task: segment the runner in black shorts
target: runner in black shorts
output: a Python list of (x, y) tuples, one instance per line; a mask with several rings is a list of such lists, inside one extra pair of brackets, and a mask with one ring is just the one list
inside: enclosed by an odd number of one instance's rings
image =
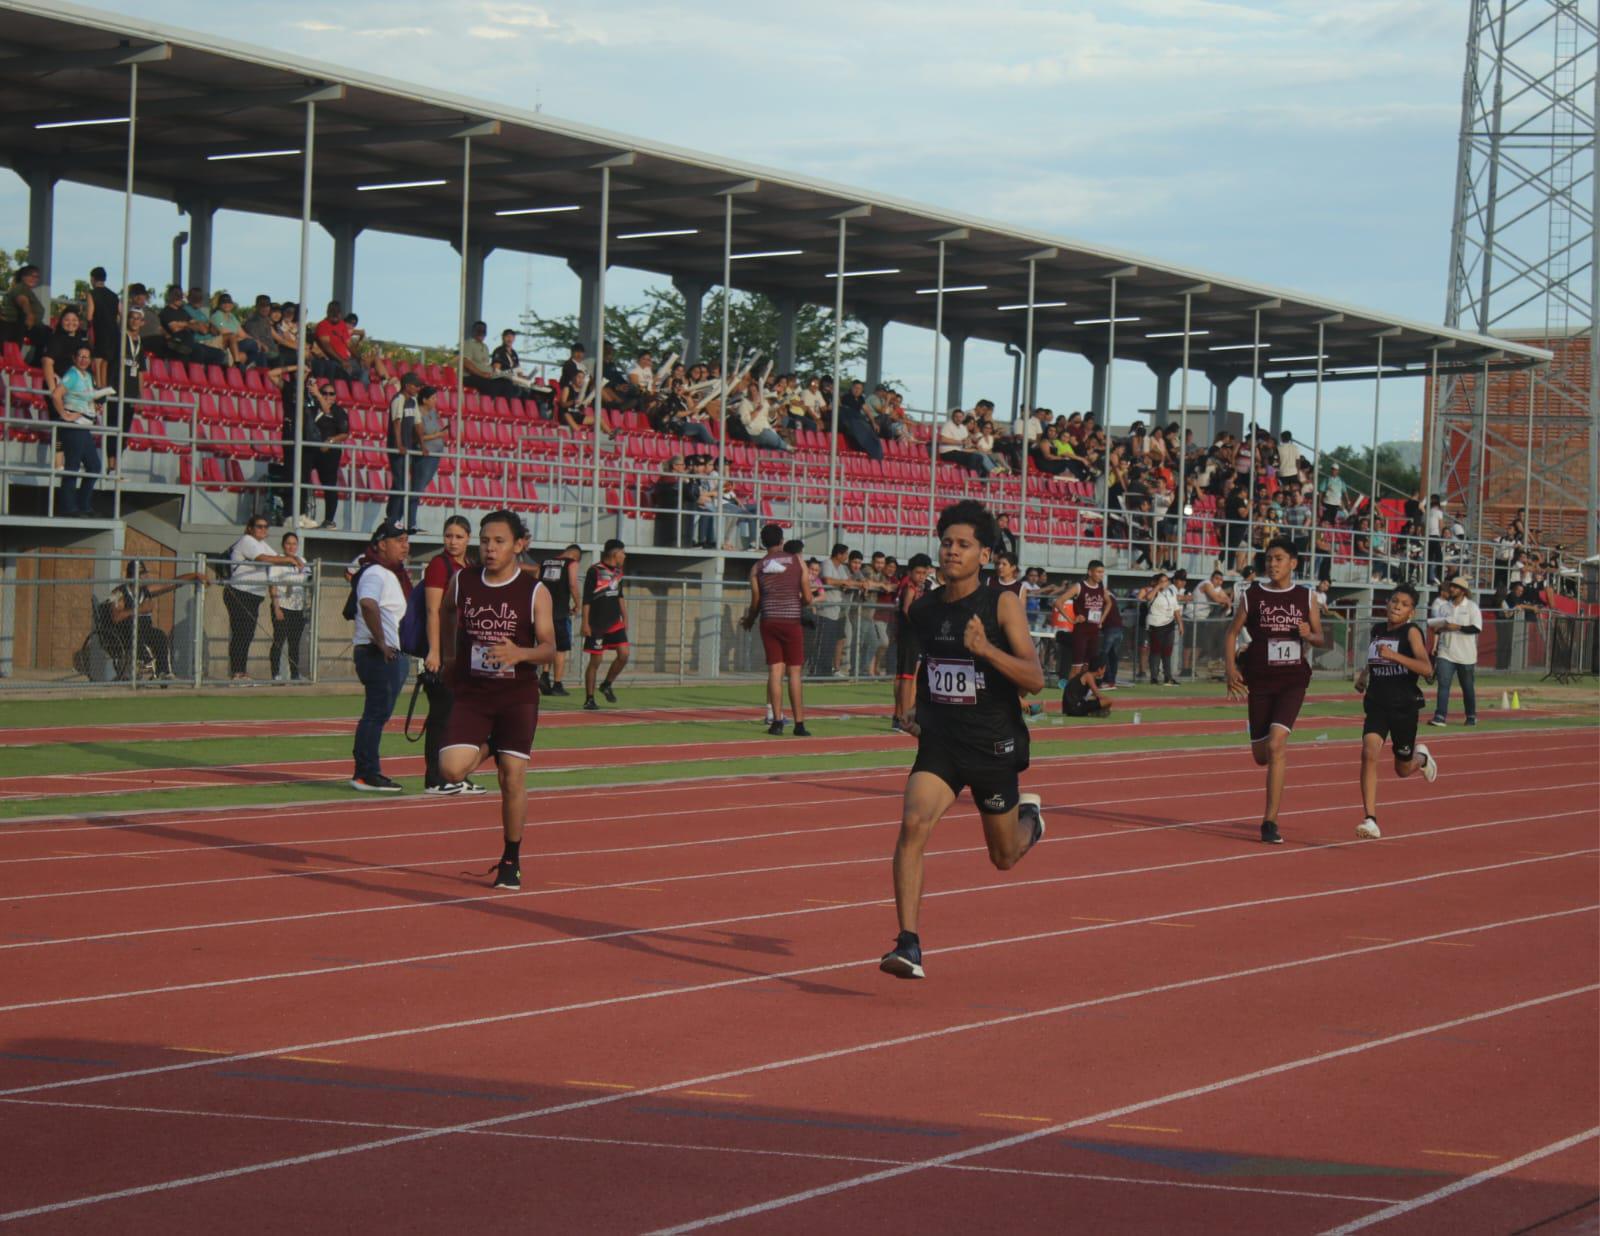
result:
[(479, 532), (481, 568), (466, 567), (454, 574), (439, 614), (442, 646), (450, 651), (445, 673), (454, 694), (439, 759), (441, 775), (449, 782), (461, 782), (490, 754), (495, 757), (502, 796), (503, 854), (496, 867), (495, 888), (520, 889), (520, 847), (526, 818), (526, 775), (537, 725), (539, 696), (536, 670), (554, 659), (554, 641), (549, 594), (532, 571), (522, 570), (518, 562), (529, 535), (519, 515), (501, 509), (482, 517)]
[(585, 668), (585, 710), (597, 710), (595, 692), (600, 662), (607, 650), (615, 650), (615, 657), (599, 689), (609, 703), (617, 703), (612, 686), (628, 662), (629, 652), (626, 606), (622, 594), (623, 574), (626, 556), (624, 542), (613, 538), (605, 542), (600, 559), (587, 571), (582, 592), (581, 635), (588, 662)]
[(578, 580), (577, 567), (582, 555), (581, 547), (573, 543), (558, 555), (545, 558), (540, 564), (540, 578), (551, 596), (556, 655), (552, 666), (541, 674), (540, 685), (543, 692), (553, 695), (568, 695), (564, 683), (567, 655), (571, 650), (571, 618), (577, 611)]
[(1432, 673), (1432, 665), (1421, 630), (1412, 621), (1419, 595), (1409, 583), (1395, 587), (1386, 604), (1386, 619), (1373, 627), (1365, 667), (1357, 674), (1355, 689), (1363, 694), (1365, 714), (1360, 778), (1365, 817), (1357, 829), (1357, 837), (1375, 839), (1382, 836), (1376, 819), (1378, 771), (1385, 738), (1391, 745), (1396, 775), (1404, 778), (1420, 772), (1430, 784), (1437, 779), (1437, 767), (1427, 746), (1416, 744), (1419, 710), (1426, 702), (1416, 682)]
[(981, 503), (964, 500), (943, 511), (938, 526), (943, 587), (913, 603), (907, 618), (922, 657), (916, 681), (917, 757), (906, 785), (901, 828), (894, 855), (894, 884), (900, 931), (894, 948), (881, 959), (880, 969), (901, 978), (924, 977), (918, 931), (925, 848), (933, 829), (965, 788), (970, 788), (982, 821), (991, 863), (1000, 870), (1011, 869), (1045, 833), (1038, 795), (1020, 793), (1019, 776), (1029, 765), (1029, 738), (1022, 711), (1021, 694), (1041, 691), (1044, 681), (1020, 598), (1013, 594), (980, 585), (980, 568), (989, 561), (1000, 535), (996, 519)]

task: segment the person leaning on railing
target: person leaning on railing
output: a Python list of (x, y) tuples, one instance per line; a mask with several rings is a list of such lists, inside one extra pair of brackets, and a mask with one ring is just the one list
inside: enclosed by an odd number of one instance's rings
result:
[(62, 473), (57, 492), (56, 514), (70, 518), (92, 518), (92, 495), (102, 466), (91, 427), (99, 418), (100, 410), (95, 400), (96, 390), (91, 373), (92, 355), (90, 346), (84, 342), (75, 349), (71, 367), (50, 393), (56, 417), (63, 423), (57, 434)]
[(237, 682), (250, 682), (247, 670), (249, 648), (254, 636), (260, 608), (269, 590), (269, 566), (299, 566), (299, 558), (273, 553), (267, 538), (271, 526), (265, 516), (257, 514), (250, 518), (243, 533), (231, 547), (228, 556), (230, 568), (223, 601), (229, 618), (229, 641), (228, 650), (230, 679)]

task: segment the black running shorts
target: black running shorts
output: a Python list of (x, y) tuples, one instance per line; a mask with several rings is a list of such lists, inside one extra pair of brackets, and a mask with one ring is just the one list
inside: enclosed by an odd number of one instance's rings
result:
[(556, 651), (562, 653), (570, 652), (572, 646), (571, 635), (571, 619), (569, 615), (562, 615), (553, 618), (553, 627)]
[(1030, 765), (1025, 739), (1013, 753), (988, 756), (957, 748), (945, 741), (925, 736), (919, 742), (918, 753), (910, 773), (929, 773), (942, 779), (958, 797), (964, 788), (970, 788), (973, 800), (982, 814), (1004, 814), (1017, 807), (1020, 797), (1019, 777)]
[(1418, 728), (1419, 714), (1414, 704), (1407, 702), (1397, 705), (1368, 700), (1366, 708), (1362, 734), (1374, 734), (1390, 741), (1394, 757), (1398, 760), (1410, 760), (1414, 755)]
[(584, 651), (592, 656), (602, 656), (609, 649), (625, 649), (630, 644), (626, 627), (620, 627), (613, 631), (597, 635), (591, 635), (584, 640)]

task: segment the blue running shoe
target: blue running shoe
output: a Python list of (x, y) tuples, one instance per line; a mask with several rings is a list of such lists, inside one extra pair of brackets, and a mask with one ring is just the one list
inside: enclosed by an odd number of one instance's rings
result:
[(880, 970), (902, 979), (921, 979), (925, 977), (921, 955), (920, 940), (917, 934), (903, 931), (898, 935), (895, 947), (880, 960)]

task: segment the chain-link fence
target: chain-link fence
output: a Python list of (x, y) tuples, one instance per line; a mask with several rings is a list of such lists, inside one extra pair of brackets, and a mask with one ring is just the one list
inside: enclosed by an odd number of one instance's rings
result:
[[(350, 563), (315, 559), (301, 567), (233, 565), (224, 559), (131, 558), (30, 552), (0, 560), (0, 691), (286, 683), (354, 684), (351, 620), (345, 617)], [(759, 635), (741, 627), (750, 596), (747, 582), (629, 576), (625, 591), (633, 677), (677, 682), (759, 676), (766, 670)], [(897, 627), (892, 599), (848, 594), (824, 597), (815, 607), (816, 623), (805, 631), (806, 675), (813, 679), (886, 679), (894, 672)], [(1478, 640), (1478, 670), (1568, 677), (1596, 672), (1596, 619), (1519, 609), (1508, 615), (1490, 611)], [(1175, 634), (1172, 665), (1182, 678), (1221, 680), (1228, 617), (1190, 615)], [(1369, 632), (1378, 614), (1336, 607), (1323, 618), (1329, 645), (1312, 655), (1318, 673), (1350, 677), (1365, 662)], [(1138, 601), (1120, 597), (1124, 626), (1104, 640), (1126, 681), (1149, 677), (1149, 629)], [(1051, 674), (1061, 669), (1046, 604), (1033, 621), (1042, 659)], [(583, 672), (579, 652), (567, 657), (566, 677), (576, 679)]]

